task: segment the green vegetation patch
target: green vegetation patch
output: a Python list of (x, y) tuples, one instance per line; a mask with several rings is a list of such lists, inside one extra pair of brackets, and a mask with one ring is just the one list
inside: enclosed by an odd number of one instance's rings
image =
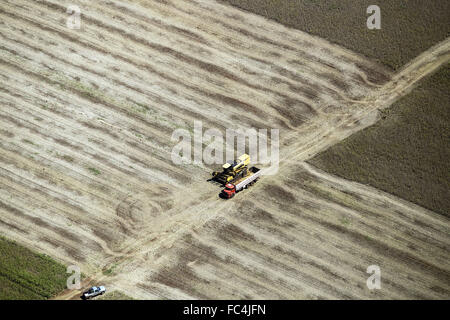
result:
[[(434, 0), (430, 1), (418, 0), (379, 0), (375, 2), (371, 0), (233, 0), (219, 0), (223, 2), (271, 19), (288, 26), (325, 38), (380, 62), (394, 69), (399, 68), (421, 53), (450, 35), (450, 0)], [(369, 30), (366, 23), (369, 16), (366, 12), (368, 7), (377, 4), (381, 10), (381, 30)]]
[(112, 265), (110, 268), (109, 268), (102, 271), (103, 274), (109, 276), (111, 276), (114, 272), (117, 267), (117, 264)]
[(100, 175), (101, 173), (98, 169), (91, 167), (89, 167), (88, 170), (95, 175)]
[(436, 73), (422, 81), (421, 85), (390, 107), (382, 112), (381, 119), (374, 125), (353, 135), (310, 160), (312, 164), (324, 170), (344, 178), (368, 184), (442, 214), (450, 217), (450, 132), (449, 128), (450, 118), (450, 63)]
[(66, 267), (45, 255), (35, 253), (30, 250), (4, 238), (0, 237), (0, 300), (17, 300), (46, 299), (54, 296), (65, 289), (67, 280)]

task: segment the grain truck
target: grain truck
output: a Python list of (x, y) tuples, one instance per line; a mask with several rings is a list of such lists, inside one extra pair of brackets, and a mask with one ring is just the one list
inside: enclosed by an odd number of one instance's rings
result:
[(257, 182), (262, 173), (261, 169), (255, 167), (251, 167), (251, 168), (247, 170), (247, 175), (239, 179), (233, 183), (227, 183), (221, 194), (221, 198), (229, 199), (235, 196), (236, 193), (242, 190), (247, 188)]

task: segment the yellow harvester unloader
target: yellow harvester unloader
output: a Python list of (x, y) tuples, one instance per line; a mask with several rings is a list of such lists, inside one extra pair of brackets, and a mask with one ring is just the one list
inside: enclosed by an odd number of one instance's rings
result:
[(244, 154), (237, 159), (238, 160), (227, 162), (222, 166), (223, 170), (221, 173), (216, 171), (212, 173), (213, 177), (212, 179), (224, 185), (228, 183), (232, 183), (237, 180), (243, 177), (247, 176), (248, 170), (248, 166), (250, 162), (250, 157), (248, 154)]

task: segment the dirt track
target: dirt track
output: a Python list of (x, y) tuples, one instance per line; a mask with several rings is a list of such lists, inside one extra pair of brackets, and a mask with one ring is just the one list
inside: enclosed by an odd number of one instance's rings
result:
[[(153, 299), (166, 298), (449, 298), (449, 219), (374, 189), (332, 177), (303, 163), (308, 158), (376, 120), (377, 109), (387, 107), (427, 74), (449, 60), (449, 40), (424, 53), (396, 75), (362, 57), (323, 40), (211, 1), (35, 1), (11, 0), (0, 3), (0, 116), (0, 233), (67, 263), (80, 265), (88, 276), (137, 298)], [(170, 161), (171, 135), (175, 128), (192, 128), (194, 120), (201, 120), (207, 128), (281, 128), (280, 174), (266, 178), (228, 203), (218, 198), (219, 187), (206, 182), (210, 175), (209, 167), (191, 165), (177, 166)], [(378, 263), (382, 272), (382, 290), (370, 291), (365, 287), (367, 266)], [(65, 25), (67, 4), (78, 4), (82, 10), (82, 30), (70, 30)], [(58, 298), (75, 298), (79, 292), (66, 292)], [(113, 268), (112, 276), (104, 276), (101, 271)]]

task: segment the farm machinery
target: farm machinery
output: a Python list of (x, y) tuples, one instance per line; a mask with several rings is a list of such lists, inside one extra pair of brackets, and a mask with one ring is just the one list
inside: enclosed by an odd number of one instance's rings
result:
[(223, 167), (223, 172), (213, 172), (213, 177), (212, 179), (224, 185), (225, 187), (221, 194), (221, 197), (228, 199), (233, 197), (238, 192), (254, 184), (259, 178), (261, 174), (261, 169), (254, 167), (249, 168), (250, 160), (250, 155), (244, 154), (237, 159), (237, 160), (225, 163), (222, 167)]
[(213, 178), (212, 179), (224, 185), (227, 183), (231, 183), (244, 176), (247, 174), (248, 166), (250, 162), (250, 155), (244, 154), (236, 160), (227, 162), (222, 166), (223, 170), (222, 172), (216, 171), (212, 173)]

